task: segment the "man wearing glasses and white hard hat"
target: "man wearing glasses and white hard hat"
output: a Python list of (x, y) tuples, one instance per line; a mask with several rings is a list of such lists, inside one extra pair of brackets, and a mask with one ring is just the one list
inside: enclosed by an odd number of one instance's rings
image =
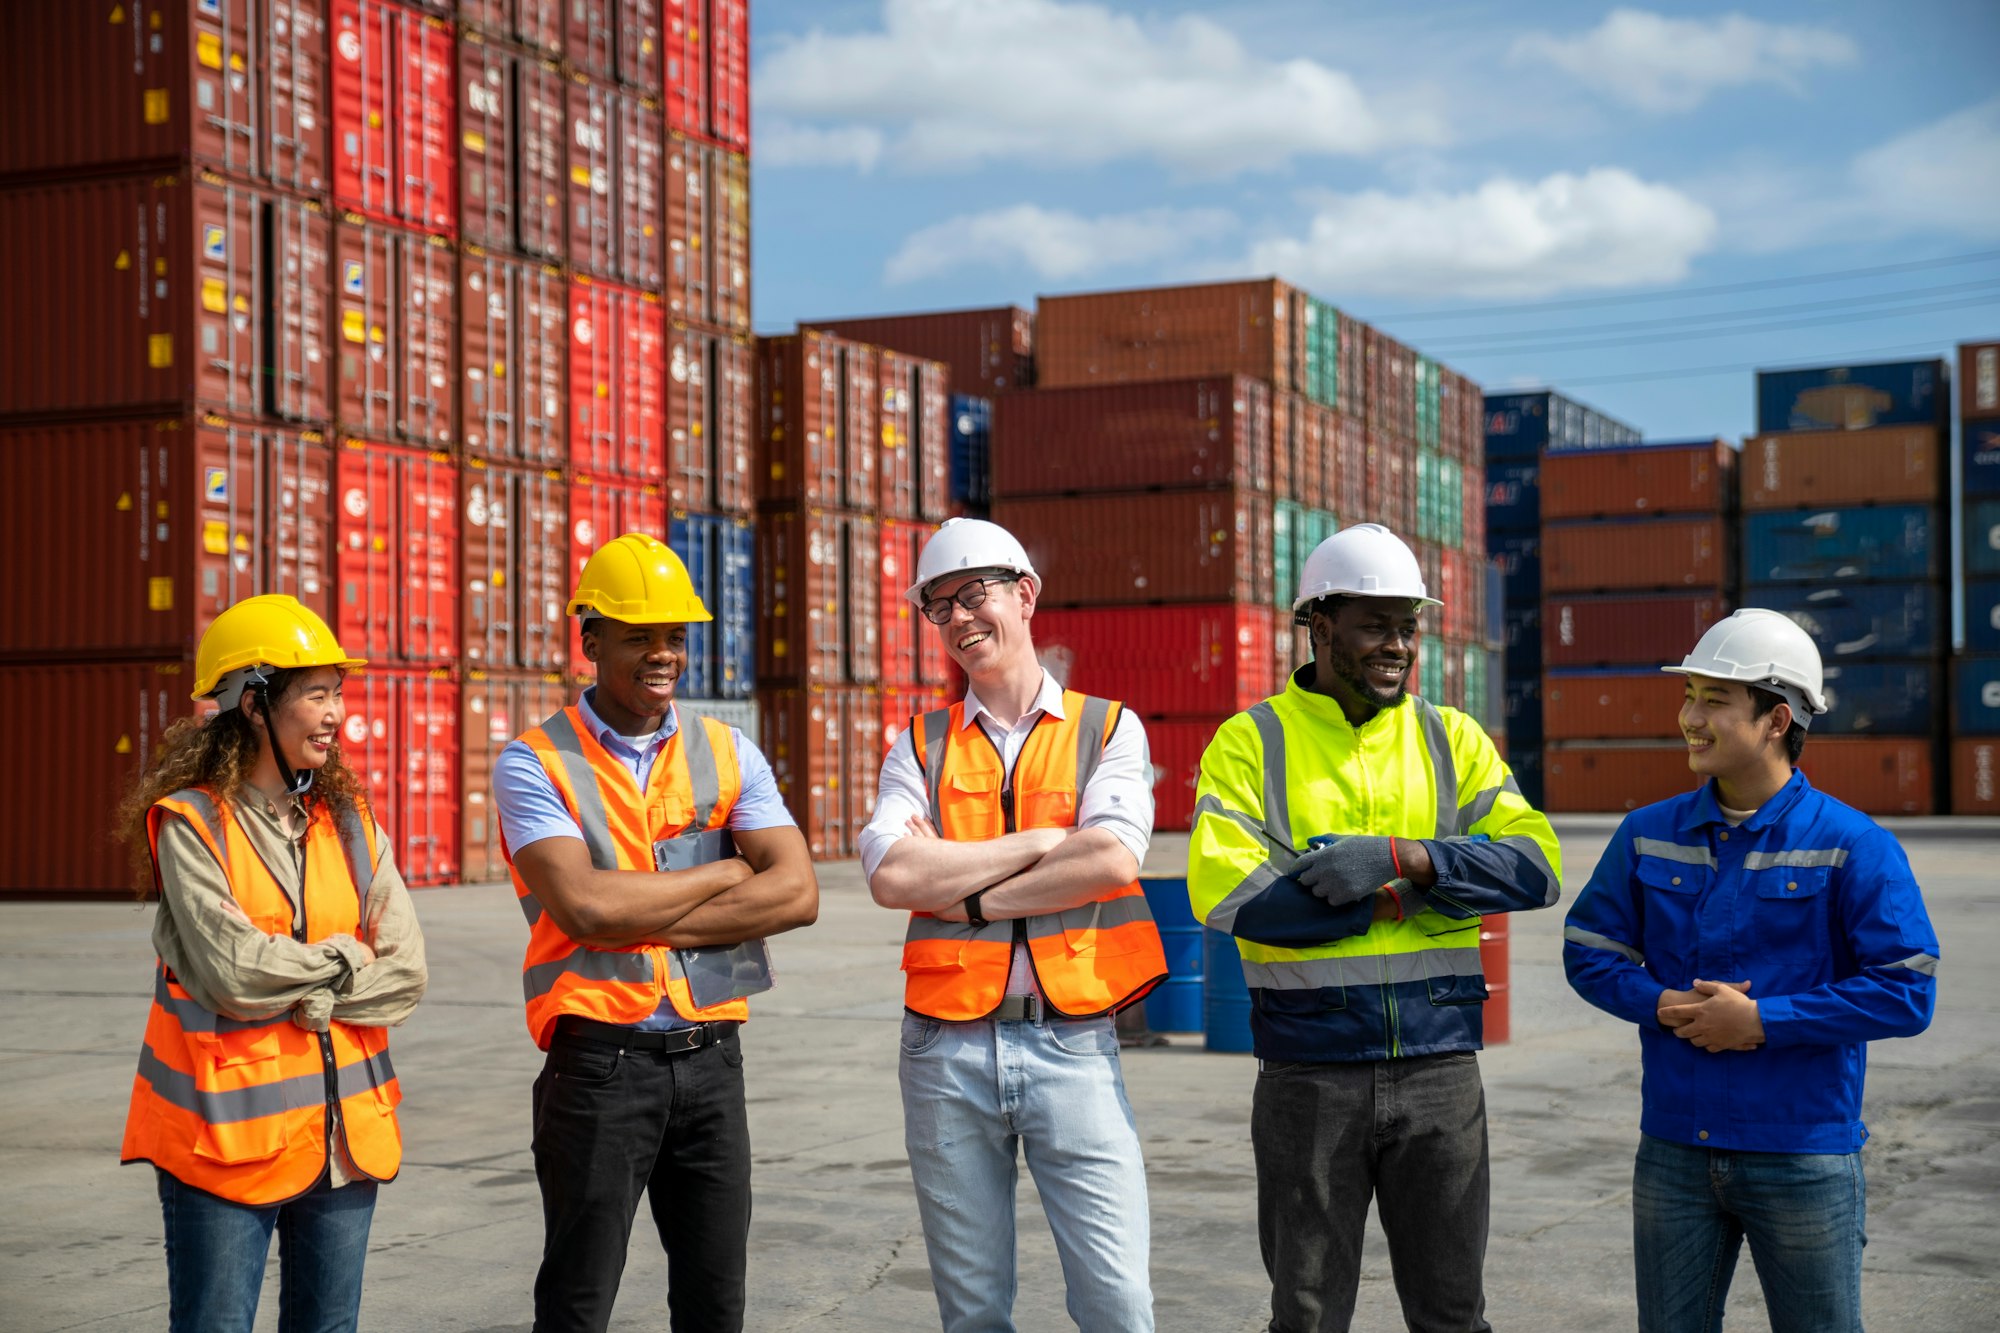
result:
[(1154, 808), (1144, 726), (1116, 703), (1065, 690), (1039, 664), (1029, 631), (1042, 583), (1020, 543), (999, 525), (955, 518), (928, 540), (908, 593), (970, 680), (963, 701), (915, 718), (895, 739), (882, 767), (877, 808), (859, 843), (863, 867), (877, 903), (911, 913), (903, 955), (906, 989), (900, 1072), (907, 1146), (944, 1330), (1013, 1328), (1017, 1154), (1026, 1152), (1068, 1282), (1068, 1311), (1081, 1329), (1119, 1333), (1152, 1329), (1147, 1192), (1139, 1139), (1122, 1080), (1113, 1015), (1141, 999), (1168, 971), (1137, 875), (1150, 839)]

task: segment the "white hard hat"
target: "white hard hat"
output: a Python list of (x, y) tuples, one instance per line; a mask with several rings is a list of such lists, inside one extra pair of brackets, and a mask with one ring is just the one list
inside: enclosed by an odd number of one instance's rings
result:
[(906, 599), (920, 607), (924, 600), (924, 589), (934, 582), (953, 575), (986, 570), (1005, 570), (1031, 580), (1038, 590), (1041, 582), (1020, 542), (1003, 527), (988, 521), (969, 518), (948, 519), (926, 542), (917, 561), (916, 580), (906, 591)]
[(1780, 694), (1790, 706), (1795, 721), (1809, 728), (1811, 715), (1829, 711), (1823, 692), (1823, 668), (1818, 648), (1806, 631), (1782, 613), (1766, 609), (1744, 608), (1710, 627), (1680, 665), (1660, 668), (1667, 673), (1704, 676), (1756, 686)]
[(1291, 605), (1294, 613), (1323, 597), (1337, 595), (1412, 599), (1426, 605), (1443, 605), (1429, 595), (1416, 557), (1408, 545), (1380, 524), (1364, 523), (1341, 529), (1320, 542), (1302, 563), (1298, 593)]

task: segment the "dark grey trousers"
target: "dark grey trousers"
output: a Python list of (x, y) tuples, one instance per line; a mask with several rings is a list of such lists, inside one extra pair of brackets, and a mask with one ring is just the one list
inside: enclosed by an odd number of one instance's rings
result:
[(1488, 1233), (1489, 1181), (1485, 1105), (1476, 1056), (1468, 1052), (1358, 1063), (1261, 1063), (1254, 1097), (1251, 1130), (1257, 1170), (1260, 1243), (1273, 1287), (1271, 1333), (1345, 1333), (1353, 1317), (1369, 1203), (1374, 1198), (1387, 1237), (1394, 1278), (1407, 1326), (1415, 1333), (1491, 1333), (1484, 1315), (1482, 1272)]

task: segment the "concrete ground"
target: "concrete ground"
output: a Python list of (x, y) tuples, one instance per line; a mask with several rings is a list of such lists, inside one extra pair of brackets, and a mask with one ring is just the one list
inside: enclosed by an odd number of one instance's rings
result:
[[(749, 1329), (916, 1331), (938, 1326), (902, 1146), (895, 1078), (901, 920), (870, 903), (854, 862), (823, 866), (820, 924), (774, 945), (781, 982), (743, 1034), (757, 1164)], [(165, 1281), (152, 1173), (117, 1165), (117, 1148), (150, 986), (149, 908), (110, 904), (5, 904), (0, 967), (0, 1330), (133, 1330), (165, 1327)], [(405, 1091), (406, 1167), (377, 1207), (362, 1327), (375, 1330), (525, 1330), (541, 1235), (528, 1146), (528, 1092), (540, 1058), (526, 1037), (517, 994), (523, 927), (509, 888), (489, 884), (419, 894), (433, 969), (430, 995), (393, 1044)], [(1869, 1089), (1867, 1312), (1870, 1329), (1939, 1332), (2000, 1326), (2000, 968), (2000, 823), (1933, 820), (1899, 825), (1945, 946), (1940, 1017), (1926, 1036), (1875, 1047)], [(1482, 1056), (1492, 1125), (1493, 1203), (1488, 1313), (1499, 1330), (1631, 1329), (1629, 1183), (1639, 1106), (1636, 1040), (1627, 1027), (1575, 1000), (1561, 978), (1559, 909), (1513, 918), (1513, 1041)], [(1162, 1330), (1262, 1329), (1268, 1293), (1258, 1255), (1247, 1117), (1254, 1067), (1249, 1056), (1204, 1053), (1197, 1037), (1177, 1037), (1169, 1048), (1126, 1052), (1125, 1073), (1145, 1141), (1151, 1191), (1154, 1287)], [(1019, 1326), (1030, 1333), (1067, 1328), (1059, 1269), (1031, 1184), (1022, 1182)], [(664, 1329), (665, 1265), (647, 1221), (636, 1229), (615, 1329)], [(1402, 1327), (1380, 1233), (1371, 1236), (1356, 1329)], [(1559, 820), (1571, 893), (1584, 882), (1613, 822), (1582, 818)], [(1732, 1327), (1762, 1327), (1761, 1302), (1746, 1254), (1732, 1306)], [(1162, 836), (1149, 869), (1172, 874), (1186, 839)], [(259, 1328), (275, 1328), (275, 1252)]]

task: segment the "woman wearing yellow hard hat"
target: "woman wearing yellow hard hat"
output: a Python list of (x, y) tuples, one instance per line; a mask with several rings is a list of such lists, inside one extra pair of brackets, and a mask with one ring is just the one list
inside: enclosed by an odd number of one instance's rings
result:
[(399, 1085), (388, 1054), (387, 1028), (403, 1022), (424, 992), (427, 974), (422, 941), (406, 886), (339, 750), (343, 675), (356, 666), (318, 615), (287, 595), (253, 596), (223, 612), (204, 633), (197, 654), (195, 699), (215, 702), (218, 712), (174, 724), (121, 810), (140, 883), (160, 897), (152, 938), (158, 957), (152, 1002), (128, 1115), (121, 1159), (154, 1165), (163, 1214), (172, 1332), (250, 1333), (274, 1229), (282, 1236), (281, 1326), (325, 1330), (356, 1328), (367, 1239), (378, 1184), (400, 1168)]

